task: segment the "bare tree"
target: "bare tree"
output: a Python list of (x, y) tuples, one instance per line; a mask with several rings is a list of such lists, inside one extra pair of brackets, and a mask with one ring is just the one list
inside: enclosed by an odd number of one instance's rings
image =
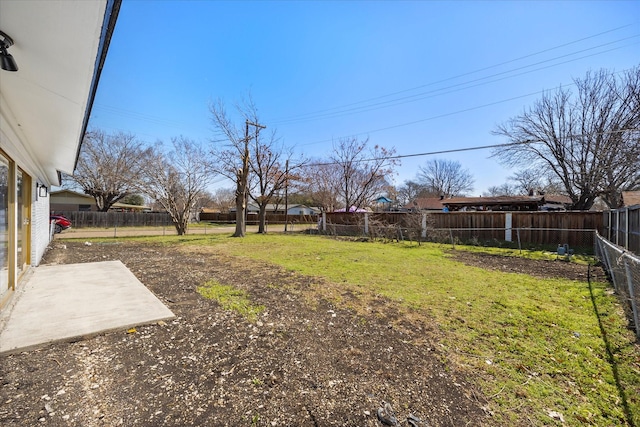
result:
[(509, 179), (514, 182), (514, 189), (517, 194), (564, 194), (561, 184), (552, 176), (542, 173), (538, 170), (530, 169), (523, 169), (515, 172)]
[(115, 203), (127, 196), (135, 193), (140, 181), (140, 169), (150, 154), (150, 149), (137, 139), (134, 135), (121, 132), (113, 134), (108, 134), (101, 130), (92, 130), (85, 135), (74, 174), (65, 178), (73, 184), (71, 185), (81, 188), (85, 193), (94, 197), (98, 210), (106, 212)]
[(305, 163), (301, 160), (293, 160), (292, 150), (286, 148), (276, 136), (276, 132), (272, 131), (267, 138), (260, 138), (258, 134), (252, 141), (250, 158), (249, 163), (251, 172), (249, 197), (258, 205), (259, 210), (258, 217), (258, 233), (266, 233), (266, 208), (280, 193), (288, 182), (296, 177), (291, 173)]
[(402, 185), (397, 188), (397, 193), (399, 202), (403, 205), (410, 203), (417, 198), (422, 197), (436, 197), (440, 194), (436, 194), (429, 191), (424, 185), (412, 180), (406, 180)]
[(640, 132), (640, 66), (616, 76), (604, 70), (587, 73), (584, 79), (575, 79), (576, 93), (563, 88), (545, 94), (529, 109), (496, 128), (493, 134), (505, 137), (512, 145), (493, 153), (504, 163), (511, 166), (524, 166), (539, 171), (540, 175), (553, 176), (561, 182), (565, 192), (573, 201), (572, 209), (585, 210), (591, 207), (598, 195), (611, 207), (618, 207), (621, 190), (636, 188), (640, 185)]
[(503, 184), (498, 186), (493, 186), (489, 187), (487, 191), (483, 193), (484, 198), (485, 197), (508, 196), (514, 196), (520, 194), (516, 187), (507, 183)]
[(323, 160), (316, 159), (311, 161), (300, 170), (298, 181), (295, 184), (295, 190), (299, 195), (304, 195), (307, 200), (314, 205), (321, 207), (323, 211), (328, 212), (334, 211), (338, 204), (337, 196), (338, 192), (338, 185), (340, 181), (340, 167), (336, 164), (327, 162)]
[[(249, 193), (250, 154), (250, 139), (258, 140), (259, 131), (265, 127), (258, 123), (257, 110), (251, 99), (243, 104), (235, 107), (244, 119), (244, 131), (236, 126), (230, 118), (222, 101), (218, 100), (209, 107), (216, 133), (224, 138), (213, 141), (215, 145), (211, 152), (217, 165), (216, 170), (221, 174), (235, 182), (236, 186), (235, 194), (236, 206), (236, 227), (233, 237), (244, 237), (246, 230), (246, 220), (245, 215)], [(250, 134), (250, 127), (256, 132)]]
[(142, 195), (138, 194), (131, 194), (121, 199), (120, 202), (126, 204), (138, 206), (143, 206), (145, 202), (144, 198)]
[(169, 213), (178, 235), (184, 235), (187, 231), (189, 222), (195, 215), (199, 207), (199, 200), (206, 194), (206, 190), (213, 176), (212, 166), (205, 151), (195, 142), (184, 137), (172, 139), (172, 151), (164, 152), (160, 146), (156, 146), (151, 157), (150, 161), (146, 162), (142, 170), (143, 181), (140, 187), (144, 192), (158, 203)]
[(332, 186), (337, 189), (337, 193), (344, 203), (347, 212), (352, 207), (360, 208), (368, 206), (372, 201), (388, 184), (386, 177), (392, 174), (399, 161), (392, 158), (395, 153), (395, 149), (389, 149), (376, 145), (372, 148), (368, 149), (368, 139), (359, 142), (357, 138), (343, 138), (334, 143), (330, 159), (337, 167), (339, 181)]
[(463, 168), (459, 162), (455, 161), (440, 159), (430, 159), (424, 166), (420, 166), (417, 178), (418, 182), (424, 186), (429, 192), (446, 198), (456, 196), (462, 196), (473, 190), (474, 179), (468, 170)]
[(229, 212), (231, 207), (235, 205), (235, 189), (231, 188), (217, 188), (211, 196), (210, 206), (218, 209), (222, 212)]

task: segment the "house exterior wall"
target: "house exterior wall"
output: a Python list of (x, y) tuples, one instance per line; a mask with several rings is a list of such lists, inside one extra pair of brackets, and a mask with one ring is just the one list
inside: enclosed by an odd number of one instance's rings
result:
[(301, 206), (303, 205), (299, 206), (295, 206), (288, 209), (287, 214), (290, 215), (313, 215), (318, 213), (313, 209), (307, 206)]
[[(0, 231), (3, 235), (4, 254), (1, 258), (0, 267), (4, 275), (0, 281), (0, 310), (4, 307), (19, 284), (24, 272), (23, 262), (29, 265), (38, 265), (50, 240), (50, 235), (48, 231), (48, 197), (36, 200), (37, 188), (44, 180), (39, 177), (38, 171), (29, 161), (24, 161), (20, 150), (15, 148), (20, 144), (20, 140), (11, 140), (12, 134), (2, 129), (0, 133), (1, 152), (2, 156), (8, 163), (9, 172), (6, 176), (4, 185), (8, 202), (4, 208), (2, 218), (3, 226)], [(18, 186), (23, 198), (18, 197)]]
[(59, 192), (53, 192), (50, 196), (50, 208), (52, 212), (83, 211), (98, 211), (93, 197), (74, 193), (67, 190), (63, 190)]
[[(60, 184), (60, 172), (72, 173), (87, 126), (98, 83), (122, 0), (100, 0), (89, 2), (10, 2), (1, 0), (3, 29), (10, 32), (18, 47), (20, 71), (0, 70), (0, 311), (8, 306), (17, 288), (22, 285), (28, 268), (39, 264), (52, 236), (49, 223), (50, 199), (45, 193), (51, 186)], [(74, 48), (63, 56), (46, 54), (59, 45), (58, 40), (74, 39)], [(51, 27), (59, 30), (56, 38), (49, 35)]]
[[(50, 210), (55, 213), (73, 211), (97, 211), (95, 204), (85, 203), (80, 204), (76, 203), (57, 203), (59, 202), (53, 203), (53, 201), (50, 205)], [(88, 204), (91, 207), (85, 208)]]
[(35, 266), (39, 265), (51, 239), (49, 216), (49, 197), (37, 197), (37, 189), (34, 183), (32, 186), (32, 212), (31, 225), (32, 229), (31, 250), (31, 265)]

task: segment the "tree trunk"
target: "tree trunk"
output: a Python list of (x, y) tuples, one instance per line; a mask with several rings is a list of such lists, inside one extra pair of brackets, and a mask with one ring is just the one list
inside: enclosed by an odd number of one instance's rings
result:
[(174, 222), (174, 225), (176, 229), (178, 235), (181, 236), (186, 234), (188, 228), (188, 224), (187, 221), (183, 220), (179, 222)]
[(245, 237), (245, 200), (243, 196), (236, 194), (236, 226), (235, 231), (232, 237)]
[(100, 212), (107, 212), (110, 206), (107, 202), (105, 197), (101, 196), (95, 196), (97, 210)]
[(259, 219), (258, 233), (261, 234), (265, 234), (266, 232), (266, 204), (261, 204), (259, 207), (259, 216), (258, 221)]
[(236, 230), (232, 237), (244, 237), (246, 229), (245, 213), (246, 209), (248, 179), (249, 169), (249, 152), (248, 141), (249, 143), (248, 128), (249, 124), (247, 120), (246, 125), (246, 131), (244, 145), (244, 151), (242, 159), (243, 164), (242, 169), (237, 172), (236, 183), (237, 184), (236, 191)]

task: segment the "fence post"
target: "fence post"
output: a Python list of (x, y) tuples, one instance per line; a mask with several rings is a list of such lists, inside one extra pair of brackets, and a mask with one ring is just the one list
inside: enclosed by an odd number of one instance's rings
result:
[(421, 235), (423, 239), (426, 239), (427, 235), (427, 214), (425, 213), (422, 214), (421, 234)]
[(609, 251), (605, 247), (603, 251), (604, 253), (605, 259), (607, 267), (610, 273), (613, 284), (616, 291), (617, 292), (619, 292), (618, 284), (617, 283), (617, 279), (614, 270), (614, 266), (611, 259), (610, 258)]
[(618, 209), (616, 212), (616, 235), (615, 244), (618, 245), (619, 245), (620, 224), (620, 213)]
[(512, 241), (512, 214), (511, 212), (507, 212), (506, 214), (505, 212), (505, 241), (510, 242)]
[(625, 249), (629, 250), (629, 237), (630, 233), (629, 212), (629, 207), (625, 207), (625, 231), (624, 238), (625, 242), (624, 245)]
[(326, 213), (324, 210), (322, 213), (322, 227), (321, 227), (323, 232), (326, 232)]
[(628, 286), (629, 294), (632, 310), (633, 316), (636, 332), (637, 337), (640, 337), (640, 318), (638, 314), (638, 309), (635, 297), (634, 295), (633, 280), (631, 269), (627, 260), (627, 257), (623, 254), (622, 256), (624, 260), (625, 269)]
[(368, 213), (365, 213), (364, 216), (364, 234), (367, 235), (369, 234), (369, 228)]

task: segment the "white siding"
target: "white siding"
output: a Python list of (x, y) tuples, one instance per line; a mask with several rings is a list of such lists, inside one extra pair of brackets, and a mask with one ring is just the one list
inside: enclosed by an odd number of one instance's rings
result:
[(34, 185), (32, 189), (32, 194), (34, 194), (32, 208), (32, 216), (31, 223), (32, 227), (31, 232), (32, 236), (31, 241), (31, 264), (35, 266), (39, 265), (40, 261), (46, 250), (51, 238), (49, 219), (49, 197), (35, 197), (37, 190)]

